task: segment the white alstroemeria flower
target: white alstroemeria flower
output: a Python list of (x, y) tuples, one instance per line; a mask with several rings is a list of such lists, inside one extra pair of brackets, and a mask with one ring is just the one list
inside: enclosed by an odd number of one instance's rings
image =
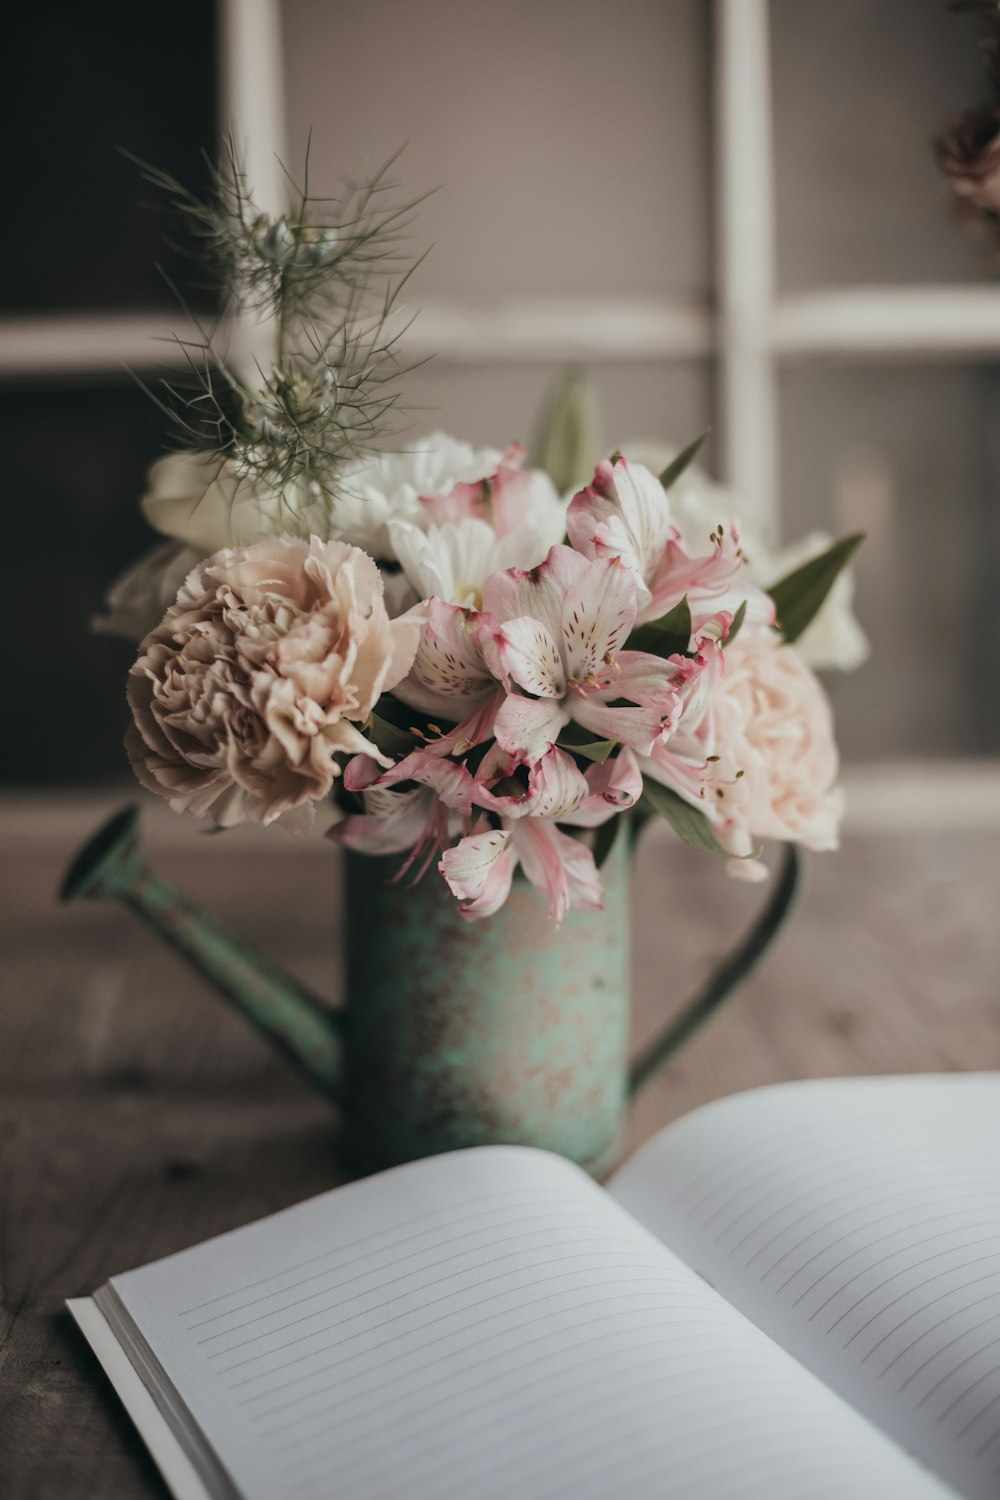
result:
[[(729, 489), (712, 481), (700, 468), (691, 465), (670, 490), (671, 513), (687, 550), (702, 550), (711, 532), (722, 522), (725, 526), (738, 517), (746, 562), (745, 577), (764, 590), (831, 545), (835, 538), (818, 530), (786, 546), (771, 548), (765, 542), (761, 515)], [(814, 669), (856, 670), (870, 655), (870, 644), (853, 610), (854, 580), (852, 568), (843, 568), (815, 619), (794, 645), (801, 658)], [(623, 445), (622, 450), (631, 462), (640, 463), (659, 475), (676, 456), (679, 450), (645, 441)]]
[(234, 463), (215, 454), (190, 451), (169, 454), (152, 464), (147, 476), (148, 487), (140, 502), (145, 519), (155, 530), (188, 546), (201, 558), (226, 547), (239, 546), (273, 535), (327, 535), (326, 508), (318, 497), (310, 495), (303, 483), (288, 485), (282, 492), (266, 489), (244, 475)]
[(397, 520), (389, 523), (390, 540), (406, 578), (419, 598), (437, 598), (466, 608), (481, 609), (483, 588), (492, 573), (512, 567), (530, 569), (543, 561), (548, 551), (548, 545), (541, 533), (525, 528), (500, 537), (486, 521), (475, 519), (465, 519), (458, 522), (431, 526), (424, 530), (411, 522)]
[(420, 523), (427, 511), (421, 500), (446, 498), (457, 484), (475, 484), (494, 473), (503, 455), (496, 449), (477, 449), (437, 431), (410, 443), (404, 452), (378, 454), (350, 464), (344, 470), (331, 509), (330, 534), (362, 548), (378, 560), (395, 560), (389, 526), (394, 519)]

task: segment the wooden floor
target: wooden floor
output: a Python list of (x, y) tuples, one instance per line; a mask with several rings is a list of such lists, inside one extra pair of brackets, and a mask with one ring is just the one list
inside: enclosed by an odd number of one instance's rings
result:
[[(44, 813), (0, 806), (0, 827), (9, 830), (2, 886), (3, 992), (0, 1015), (0, 1493), (7, 1500), (121, 1500), (165, 1494), (151, 1463), (62, 1307), (64, 1297), (89, 1292), (111, 1275), (267, 1213), (336, 1184), (335, 1116), (266, 1046), (123, 911), (102, 905), (58, 908), (52, 896), (63, 864), (98, 810), (71, 803)], [(854, 834), (840, 855), (808, 859), (799, 911), (776, 949), (749, 983), (635, 1106), (633, 1142), (708, 1099), (769, 1082), (817, 1075), (1000, 1068), (1000, 836), (944, 829), (929, 833)], [(338, 864), (329, 846), (269, 838), (179, 835), (154, 817), (152, 841), (163, 870), (331, 997), (338, 994)], [(640, 850), (635, 887), (637, 1045), (705, 972), (761, 899), (761, 890), (728, 882), (720, 866), (656, 834)]]

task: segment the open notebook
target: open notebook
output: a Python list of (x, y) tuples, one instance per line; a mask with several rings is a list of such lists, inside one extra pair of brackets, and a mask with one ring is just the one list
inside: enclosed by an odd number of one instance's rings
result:
[(111, 1281), (92, 1298), (70, 1304), (177, 1496), (288, 1500), (487, 1500), (491, 1497), (670, 1500), (934, 1500), (1000, 1496), (1000, 1074), (794, 1083), (721, 1100), (668, 1127), (602, 1188), (560, 1157), (521, 1147), (487, 1147), (436, 1157), (349, 1185)]

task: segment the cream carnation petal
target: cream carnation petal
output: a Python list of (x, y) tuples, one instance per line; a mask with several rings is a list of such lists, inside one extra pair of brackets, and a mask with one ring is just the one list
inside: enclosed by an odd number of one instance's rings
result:
[(836, 848), (844, 801), (836, 782), (839, 767), (830, 705), (821, 684), (793, 647), (779, 645), (765, 632), (742, 634), (726, 653), (725, 673), (711, 704), (712, 747), (717, 756), (703, 805), (721, 829), (720, 840), (735, 854), (746, 854), (759, 839), (773, 838), (820, 850)]
[(129, 697), (134, 719), (128, 750), (140, 780), (180, 810), (211, 814), (226, 826), (245, 820), (301, 827), (312, 819), (312, 804), (329, 795), (337, 769), (335, 755), (365, 752), (383, 759), (358, 730), (396, 666), (401, 637), (413, 638), (412, 624), (394, 630), (385, 611), (380, 575), (371, 559), (346, 543), (267, 538), (240, 548), (222, 550), (193, 570), (160, 625), (147, 638), (130, 675)]

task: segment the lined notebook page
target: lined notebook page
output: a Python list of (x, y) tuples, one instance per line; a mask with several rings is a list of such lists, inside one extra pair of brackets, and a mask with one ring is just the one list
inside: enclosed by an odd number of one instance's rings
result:
[(759, 1325), (967, 1496), (993, 1500), (1000, 1494), (1000, 1074), (920, 1078), (832, 1080), (778, 1086), (719, 1101), (670, 1126), (617, 1174), (611, 1193)]
[(944, 1490), (718, 1296), (573, 1166), (551, 1155), (517, 1148), (486, 1148), (439, 1157), (363, 1181), (113, 1281), (114, 1291), (148, 1341), (178, 1395), (247, 1500), (449, 1500), (563, 1497), (592, 1500), (626, 1492), (633, 1499), (854, 1500), (860, 1494), (942, 1500)]

